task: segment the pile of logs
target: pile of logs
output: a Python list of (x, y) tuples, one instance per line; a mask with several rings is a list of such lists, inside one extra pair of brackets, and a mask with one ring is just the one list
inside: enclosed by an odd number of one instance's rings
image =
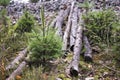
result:
[(68, 76), (78, 76), (79, 72), (79, 68), (78, 65), (79, 67), (80, 54), (84, 44), (85, 51), (86, 50), (84, 54), (84, 57), (86, 61), (92, 61), (92, 52), (89, 41), (88, 40), (87, 36), (84, 35), (84, 30), (85, 26), (84, 25), (84, 21), (82, 20), (82, 16), (83, 12), (82, 11), (77, 4), (77, 1), (73, 0), (68, 0), (63, 4), (61, 5), (59, 14), (58, 15), (53, 21), (50, 26), (51, 26), (57, 29), (56, 34), (58, 34), (63, 40), (63, 45), (62, 50), (65, 52), (67, 52), (70, 48), (72, 52), (73, 50), (73, 57), (70, 64), (69, 65), (66, 70), (67, 77)]
[(19, 52), (18, 56), (4, 69), (7, 71), (15, 69), (9, 76), (6, 80), (14, 80), (16, 76), (20, 75), (23, 71), (23, 70), (26, 66), (26, 64), (27, 64), (24, 60), (27, 55), (27, 48), (25, 49), (24, 50)]

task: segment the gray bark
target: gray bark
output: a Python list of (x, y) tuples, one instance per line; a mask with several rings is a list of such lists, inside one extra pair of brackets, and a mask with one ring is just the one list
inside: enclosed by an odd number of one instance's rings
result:
[(65, 10), (61, 9), (56, 21), (56, 26), (57, 30), (56, 34), (60, 36), (61, 38), (63, 35), (62, 31), (62, 27), (64, 20), (64, 15), (63, 17), (64, 13), (64, 11)]
[(77, 31), (75, 44), (74, 49), (74, 53), (73, 58), (71, 63), (70, 74), (74, 76), (78, 76), (79, 71), (78, 64), (79, 66), (80, 54), (82, 47), (82, 33), (83, 31), (82, 26), (79, 26)]
[(72, 21), (71, 31), (70, 36), (70, 47), (74, 46), (76, 38), (76, 33), (78, 26), (78, 7), (75, 7), (74, 9)]
[(14, 80), (16, 76), (21, 74), (22, 73), (24, 68), (25, 68), (26, 64), (26, 62), (24, 60), (18, 67), (9, 77), (10, 78), (5, 79), (8, 80)]
[(20, 60), (25, 59), (25, 58), (27, 54), (27, 48), (22, 51), (20, 51), (20, 52), (16, 58), (6, 67), (6, 70), (8, 70), (12, 68), (15, 68), (18, 64), (20, 61)]
[(71, 5), (71, 9), (70, 14), (68, 18), (68, 22), (64, 33), (63, 40), (63, 45), (62, 50), (65, 51), (67, 50), (67, 47), (69, 43), (70, 31), (72, 22), (71, 18), (72, 18), (73, 9), (74, 9), (75, 2), (73, 1)]
[(85, 61), (92, 61), (92, 50), (89, 42), (87, 37), (84, 35), (83, 39), (84, 43), (84, 46), (86, 50), (84, 54)]
[[(61, 9), (60, 13), (59, 13), (58, 17), (56, 18), (57, 20), (56, 20), (56, 28), (57, 28), (57, 32), (56, 32), (57, 34), (60, 35), (60, 37), (63, 37), (63, 30), (62, 29), (63, 29), (63, 23), (64, 23), (64, 19), (66, 19), (67, 18), (70, 10), (69, 5), (68, 5), (68, 8), (66, 8), (67, 9), (63, 8), (63, 9)], [(66, 6), (67, 7), (67, 6)], [(65, 10), (64, 10), (65, 9)]]

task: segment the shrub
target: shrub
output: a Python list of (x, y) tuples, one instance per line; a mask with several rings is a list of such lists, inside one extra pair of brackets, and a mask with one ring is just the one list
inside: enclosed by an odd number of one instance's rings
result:
[(31, 32), (32, 29), (34, 25), (34, 20), (32, 16), (33, 15), (31, 15), (27, 12), (24, 13), (24, 14), (18, 22), (16, 26), (16, 30), (14, 30), (18, 33)]
[(44, 60), (45, 58), (45, 60), (58, 57), (61, 55), (61, 51), (62, 43), (61, 39), (57, 36), (56, 36), (54, 31), (50, 29), (48, 32), (48, 36), (47, 34), (44, 38), (42, 35), (43, 34), (40, 34), (33, 32), (34, 37), (32, 37), (29, 41), (29, 51), (31, 52), (30, 57), (30, 58), (32, 61), (39, 60)]
[(9, 21), (9, 18), (7, 16), (7, 10), (6, 9), (2, 9), (0, 12), (0, 26), (1, 24), (5, 26), (8, 25)]
[(91, 40), (95, 40), (97, 42), (102, 42), (106, 44), (113, 43), (113, 35), (117, 33), (116, 30), (119, 26), (118, 27), (119, 20), (115, 14), (113, 10), (105, 10), (103, 11), (99, 11), (89, 12), (88, 15), (83, 16), (85, 24), (85, 25), (87, 28), (89, 30), (87, 35), (88, 35)]
[(36, 3), (40, 0), (30, 0), (31, 3)]
[(10, 0), (0, 0), (0, 5), (3, 6), (7, 6), (9, 4)]

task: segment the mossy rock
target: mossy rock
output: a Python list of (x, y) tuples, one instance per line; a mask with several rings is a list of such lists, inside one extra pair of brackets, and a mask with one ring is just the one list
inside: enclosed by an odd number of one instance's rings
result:
[(64, 79), (66, 77), (65, 74), (59, 74), (58, 76), (59, 78)]

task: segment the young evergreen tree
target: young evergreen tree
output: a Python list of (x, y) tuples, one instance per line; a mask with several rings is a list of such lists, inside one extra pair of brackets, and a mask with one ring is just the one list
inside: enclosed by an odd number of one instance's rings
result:
[(9, 4), (10, 0), (0, 0), (0, 5), (5, 7)]
[(29, 12), (25, 12), (23, 16), (21, 18), (16, 25), (15, 33), (16, 32), (18, 33), (31, 32), (32, 29), (34, 25), (34, 20), (32, 16)]

